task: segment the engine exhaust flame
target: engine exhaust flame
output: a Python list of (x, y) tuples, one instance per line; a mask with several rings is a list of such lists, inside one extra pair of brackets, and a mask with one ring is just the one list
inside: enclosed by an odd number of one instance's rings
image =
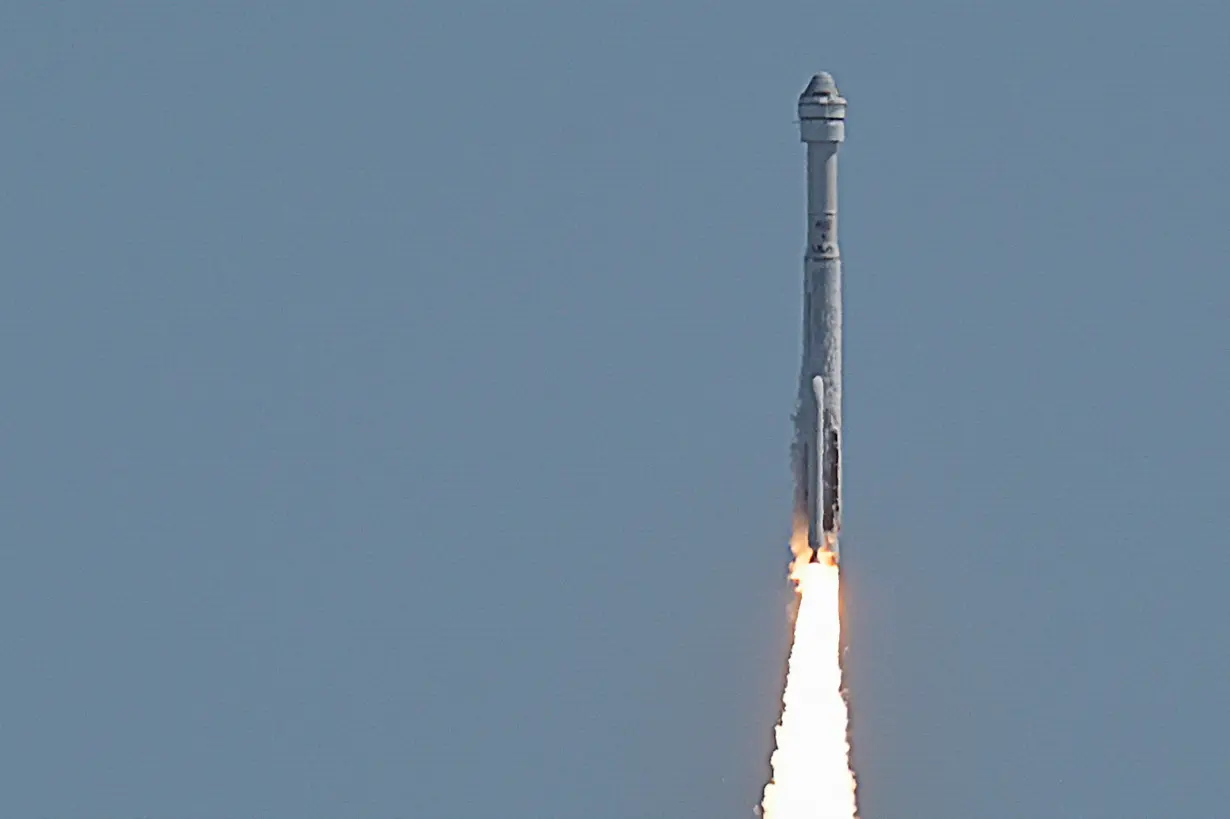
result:
[(856, 784), (850, 765), (847, 703), (843, 694), (840, 658), (839, 570), (834, 552), (822, 550), (817, 561), (812, 563), (804, 529), (801, 543), (797, 534), (792, 543), (796, 557), (790, 571), (799, 596), (793, 643), (789, 659), (781, 722), (775, 730), (776, 748), (771, 758), (772, 778), (765, 788), (761, 808), (764, 819), (857, 819)]

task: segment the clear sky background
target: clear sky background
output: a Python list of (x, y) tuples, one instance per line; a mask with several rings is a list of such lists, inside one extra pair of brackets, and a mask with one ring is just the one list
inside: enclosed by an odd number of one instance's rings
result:
[(1230, 545), (1227, 541), (1230, 400), (1229, 13), (1210, 3), (1087, 3), (61, 2), (0, 4), (0, 815), (11, 817), (587, 819), (747, 818), (765, 779), (787, 641), (788, 446), (798, 358), (804, 187), (794, 102), (813, 71), (831, 69), (851, 104), (842, 164), (842, 245), (846, 268), (846, 555), (857, 758), (867, 819), (1133, 819), (1221, 815), (1230, 801)]

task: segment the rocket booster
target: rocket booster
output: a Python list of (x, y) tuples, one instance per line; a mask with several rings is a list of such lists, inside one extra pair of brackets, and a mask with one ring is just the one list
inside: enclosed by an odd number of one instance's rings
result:
[(841, 517), (842, 307), (842, 275), (838, 242), (837, 155), (845, 134), (846, 100), (841, 97), (830, 74), (822, 72), (814, 76), (798, 100), (801, 138), (807, 147), (807, 245), (804, 257), (804, 285), (802, 355), (794, 449), (796, 521), (807, 520), (808, 542), (815, 560), (819, 551), (827, 549), (837, 554)]

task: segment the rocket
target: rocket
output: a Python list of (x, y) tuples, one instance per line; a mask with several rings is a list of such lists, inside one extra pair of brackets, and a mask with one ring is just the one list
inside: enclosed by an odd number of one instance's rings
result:
[(822, 549), (838, 554), (838, 538), (841, 522), (842, 308), (842, 279), (838, 237), (837, 163), (839, 147), (844, 140), (846, 104), (830, 74), (822, 72), (814, 76), (799, 98), (798, 109), (801, 140), (806, 144), (807, 216), (807, 243), (804, 259), (802, 356), (793, 455), (795, 474), (795, 520), (807, 522), (807, 537), (814, 561)]

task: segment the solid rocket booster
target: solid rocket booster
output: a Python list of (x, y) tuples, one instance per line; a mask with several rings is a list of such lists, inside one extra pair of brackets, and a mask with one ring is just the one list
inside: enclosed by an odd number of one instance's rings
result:
[(801, 138), (807, 147), (807, 245), (804, 257), (803, 345), (797, 412), (795, 420), (796, 519), (808, 521), (808, 541), (814, 556), (825, 548), (837, 554), (841, 515), (842, 309), (842, 276), (838, 243), (837, 154), (845, 134), (846, 100), (841, 97), (830, 74), (822, 72), (814, 76), (798, 100)]

